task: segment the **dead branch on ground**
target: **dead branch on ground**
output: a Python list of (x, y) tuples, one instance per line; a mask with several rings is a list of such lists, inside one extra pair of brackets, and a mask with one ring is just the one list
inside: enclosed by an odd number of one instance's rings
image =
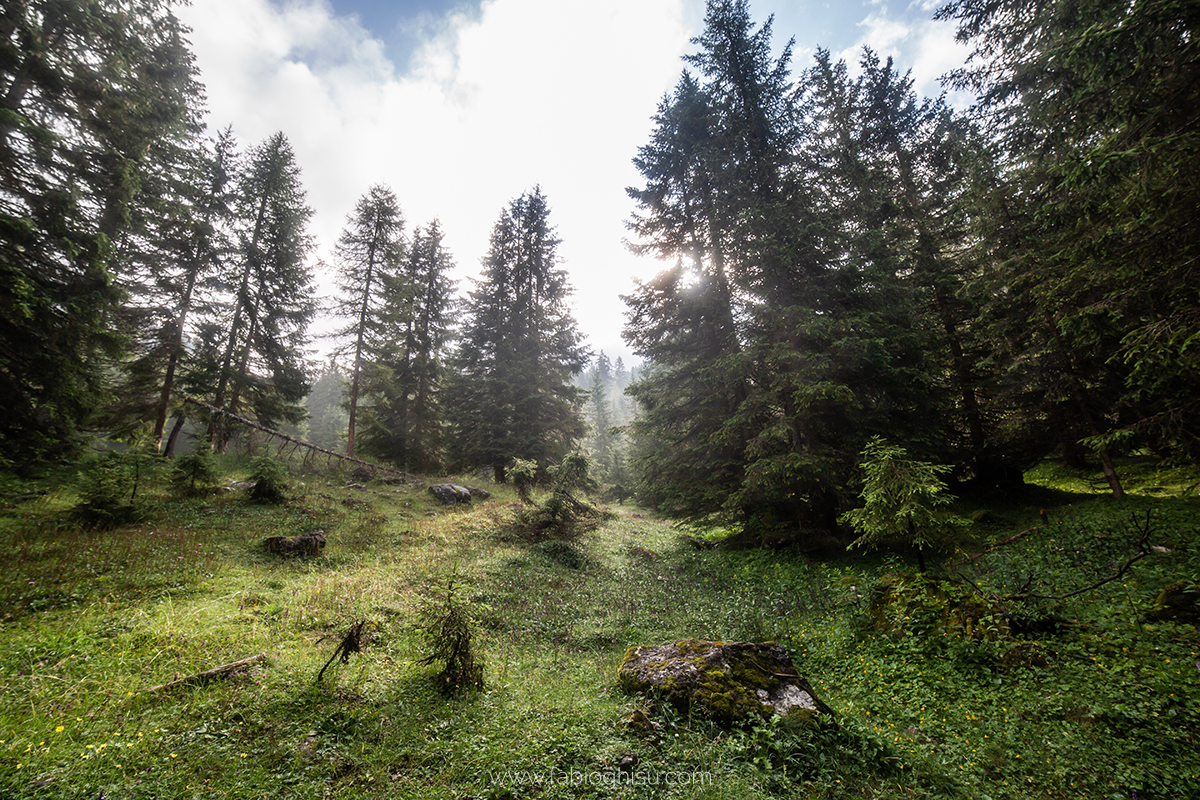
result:
[(267, 660), (267, 656), (264, 652), (260, 654), (195, 674), (142, 690), (141, 694), (156, 692), (174, 688), (181, 685), (202, 684), (218, 678), (228, 678), (242, 668), (254, 663)]
[(340, 656), (343, 664), (348, 663), (350, 654), (361, 652), (367, 638), (366, 626), (367, 620), (363, 619), (352, 624), (343, 637), (337, 648), (318, 674), (316, 681), (319, 685), (327, 668)]

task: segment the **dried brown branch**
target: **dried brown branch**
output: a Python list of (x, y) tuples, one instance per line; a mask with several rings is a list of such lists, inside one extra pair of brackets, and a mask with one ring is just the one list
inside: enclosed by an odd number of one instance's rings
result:
[(367, 620), (363, 619), (351, 625), (343, 637), (333, 654), (320, 671), (316, 679), (317, 684), (321, 682), (324, 672), (340, 655), (342, 663), (348, 663), (351, 653), (360, 653), (367, 639), (366, 626)]
[(1035, 529), (1031, 528), (1025, 530), (986, 549), (975, 555), (961, 561), (948, 565), (950, 569), (971, 563), (985, 555), (1018, 540)]
[(1007, 599), (1016, 599), (1061, 600), (1076, 596), (1093, 590), (1118, 579), (1124, 575), (1133, 564), (1145, 557), (1152, 554), (1148, 541), (1153, 529), (1150, 523), (1151, 512), (1147, 510), (1145, 519), (1142, 523), (1141, 535), (1137, 543), (1139, 552), (1131, 557), (1113, 574), (1083, 588), (1059, 595), (1045, 595), (1034, 593), (1027, 593), (1010, 595)]

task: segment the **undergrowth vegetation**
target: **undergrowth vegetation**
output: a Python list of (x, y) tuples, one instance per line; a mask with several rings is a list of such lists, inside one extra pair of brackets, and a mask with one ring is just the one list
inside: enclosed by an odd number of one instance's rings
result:
[[(4, 483), (0, 555), (5, 572), (0, 659), (0, 798), (164, 797), (706, 797), (1187, 798), (1200, 796), (1200, 638), (1188, 615), (1156, 613), (1156, 598), (1171, 585), (1187, 597), (1200, 576), (1199, 507), (1187, 472), (1143, 481), (1156, 490), (1118, 503), (1081, 491), (1089, 479), (1046, 469), (1037, 475), (1044, 487), (1015, 500), (955, 508), (976, 521), (957, 551), (941, 551), (918, 576), (908, 554), (848, 555), (820, 562), (789, 552), (717, 549), (631, 509), (574, 538), (534, 541), (511, 533), (517, 493), (503, 485), (471, 507), (442, 507), (422, 487), (301, 471), (279, 476), (290, 489), (283, 505), (248, 502), (248, 466), (222, 461), (225, 489), (207, 495), (171, 492), (169, 477), (138, 486), (138, 519), (107, 528), (79, 524), (77, 489), (55, 484)], [(780, 642), (835, 715), (812, 726), (779, 721), (730, 730), (617, 689), (616, 673), (627, 647), (689, 637)], [(449, 649), (430, 651), (430, 580), (449, 575), (434, 606), (454, 615), (451, 633), (469, 633), (473, 657), (453, 697), (444, 696)], [(321, 556), (284, 558), (264, 551), (263, 539), (316, 531), (328, 539)], [(145, 690), (261, 653), (268, 658), (224, 678), (156, 691)], [(333, 642), (365, 619), (371, 632), (351, 659), (332, 660)]]

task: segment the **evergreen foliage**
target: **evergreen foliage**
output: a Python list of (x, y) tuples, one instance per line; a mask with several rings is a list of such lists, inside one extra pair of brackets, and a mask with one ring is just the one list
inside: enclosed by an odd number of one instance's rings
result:
[(574, 452), (566, 456), (561, 463), (546, 470), (551, 489), (550, 495), (540, 504), (533, 503), (531, 490), (538, 477), (537, 464), (532, 461), (517, 459), (512, 463), (510, 476), (524, 505), (515, 512), (514, 531), (525, 539), (536, 542), (573, 539), (611, 517), (610, 513), (583, 499), (584, 495), (596, 491), (596, 483), (592, 475), (594, 465), (583, 452)]
[(369, 404), (364, 410), (363, 445), (371, 452), (408, 470), (436, 472), (444, 462), (443, 430), (446, 424), (442, 407), (443, 361), (450, 330), (450, 312), (454, 282), (447, 276), (454, 266), (451, 256), (442, 244), (443, 232), (437, 220), (415, 230), (406, 256), (397, 274), (384, 276), (380, 311), (375, 323), (379, 331), (370, 341), (369, 362), (364, 374), (364, 393)]
[(955, 529), (969, 522), (943, 509), (952, 499), (945, 493), (946, 486), (941, 478), (951, 468), (909, 458), (904, 448), (888, 444), (885, 440), (876, 437), (862, 451), (863, 488), (860, 495), (863, 505), (844, 513), (840, 519), (860, 535), (848, 547), (874, 548), (885, 542), (898, 543), (914, 548), (917, 552), (921, 570), (925, 572), (924, 551), (943, 543)]
[[(238, 271), (230, 318), (227, 323), (213, 403), (216, 407), (256, 418), (259, 423), (272, 428), (280, 422), (299, 422), (304, 414), (298, 403), (309, 393), (308, 366), (304, 359), (307, 325), (315, 312), (311, 271), (306, 261), (313, 240), (304, 232), (312, 210), (305, 205), (305, 194), (290, 143), (281, 131), (250, 150), (238, 183)], [(221, 449), (230, 435), (216, 419), (210, 425), (210, 436)]]
[(84, 527), (110, 528), (138, 521), (146, 513), (137, 496), (155, 479), (161, 463), (149, 452), (148, 441), (144, 434), (133, 436), (129, 447), (92, 456), (84, 461), (78, 477), (78, 492), (80, 500), (74, 510), (74, 516)]
[(220, 473), (216, 459), (209, 448), (198, 447), (176, 458), (169, 476), (171, 482), (181, 494), (201, 494), (219, 481)]
[[(640, 237), (634, 248), (676, 261), (626, 299), (631, 309), (625, 339), (651, 363), (630, 392), (642, 407), (632, 429), (643, 497), (674, 516), (697, 523), (725, 520), (763, 528), (832, 530), (854, 467), (852, 457), (872, 435), (895, 431), (923, 451), (944, 449), (949, 402), (930, 285), (941, 278), (939, 248), (950, 248), (953, 210), (926, 208), (935, 196), (954, 198), (961, 189), (929, 167), (954, 129), (943, 106), (916, 104), (909, 81), (868, 51), (863, 56), (864, 76), (854, 81), (824, 53), (795, 86), (789, 76), (790, 46), (772, 56), (770, 21), (755, 29), (744, 2), (710, 2), (698, 53), (686, 59), (699, 69), (701, 82), (687, 72), (660, 108), (652, 138), (635, 161), (648, 183), (629, 192), (641, 207), (629, 226)], [(916, 233), (936, 220), (940, 226), (922, 237)]]
[(587, 354), (566, 303), (570, 290), (557, 258), (558, 240), (549, 221), (549, 206), (539, 188), (512, 201), (494, 226), (481, 278), (467, 301), (465, 323), (452, 362), (454, 374), (447, 403), (451, 411), (451, 450), (460, 466), (491, 468), (497, 482), (504, 482), (511, 458), (531, 459), (543, 467), (561, 460), (586, 431), (581, 413), (582, 395), (571, 380), (586, 364)]
[(581, 375), (578, 385), (588, 393), (585, 409), (588, 426), (585, 448), (592, 463), (592, 475), (599, 484), (610, 485), (627, 484), (630, 480), (627, 466), (629, 445), (627, 427), (633, 419), (634, 404), (627, 401), (625, 391), (632, 381), (632, 375), (619, 356), (615, 363), (602, 351), (596, 357), (591, 367)]
[(124, 272), (117, 245), (151, 201), (161, 147), (189, 136), (200, 97), (182, 27), (166, 5), (148, 0), (120, 3), (96, 0), (69, 3), (32, 0), (4, 4), (0, 17), (0, 405), (5, 411), (0, 430), (7, 456), (22, 467), (74, 451), (79, 432), (107, 400), (107, 369), (124, 350), (115, 319), (124, 299), (120, 283)]
[(388, 284), (399, 282), (399, 267), (406, 248), (403, 233), (404, 220), (394, 193), (383, 185), (376, 185), (358, 201), (338, 241), (335, 253), (339, 266), (339, 283), (340, 295), (334, 311), (338, 316), (351, 319), (349, 325), (337, 333), (348, 339), (352, 353), (349, 386), (346, 454), (354, 457), (356, 426), (361, 383), (369, 350), (391, 332), (380, 331), (381, 299)]
[(249, 479), (252, 484), (248, 496), (251, 501), (260, 503), (279, 504), (287, 501), (288, 485), (286, 466), (268, 455), (262, 455), (252, 459), (250, 464), (251, 472)]
[(325, 370), (316, 380), (311, 392), (305, 400), (305, 405), (308, 416), (307, 423), (306, 441), (335, 452), (344, 447), (348, 421), (348, 416), (343, 407), (346, 396), (345, 376), (332, 358), (327, 364)]
[(482, 690), (484, 685), (484, 661), (476, 643), (475, 625), (466, 603), (460, 596), (456, 584), (457, 575), (453, 575), (443, 583), (434, 587), (435, 599), (424, 609), (422, 631), (430, 653), (420, 663), (425, 664), (442, 663), (442, 667), (435, 677), (436, 686), (445, 696), (455, 697), (468, 690)]
[(538, 480), (538, 464), (531, 460), (515, 458), (508, 469), (508, 476), (517, 492), (522, 503), (529, 504), (533, 502), (532, 491)]
[[(458, 326), (450, 261), (436, 220), (406, 236), (396, 195), (379, 184), (360, 199), (337, 245), (345, 377), (331, 367), (311, 394), (306, 330), (315, 312), (308, 210), (294, 153), (282, 131), (241, 154), (230, 130), (205, 137), (201, 86), (172, 3), (28, 0), (0, 10), (0, 462), (24, 472), (76, 453), (84, 432), (134, 442), (134, 478), (153, 445), (169, 456), (185, 422), (180, 392), (273, 428), (310, 421), (306, 437), (323, 446), (360, 450), (416, 472), (486, 468), (501, 482), (510, 469), (545, 484), (584, 447), (591, 477), (621, 497), (635, 484), (642, 499), (678, 520), (798, 536), (868, 522), (848, 510), (859, 474), (856, 458), (953, 465), (945, 477), (964, 487), (1017, 486), (1025, 470), (1055, 450), (1075, 465), (1098, 457), (1114, 496), (1125, 493), (1116, 458), (1144, 447), (1169, 460), (1200, 458), (1196, 209), (1199, 205), (1197, 11), (1183, 0), (1025, 4), (1011, 0), (951, 0), (937, 15), (955, 22), (974, 55), (948, 82), (977, 96), (966, 115), (916, 94), (911, 77), (867, 48), (854, 68), (819, 49), (805, 69), (793, 70), (793, 44), (773, 42), (773, 20), (755, 24), (747, 0), (711, 0), (680, 79), (658, 108), (649, 140), (637, 153), (631, 249), (663, 260), (665, 269), (630, 292), (624, 338), (646, 362), (636, 375), (602, 353), (591, 363), (568, 308), (569, 290), (545, 196), (536, 188), (503, 208)], [(89, 472), (96, 510), (125, 506), (115, 455)], [(216, 414), (206, 437), (220, 450), (233, 434)], [(873, 437), (885, 437), (901, 456), (887, 457)], [(903, 534), (926, 544), (917, 522)]]
[(1124, 3), (1035, 4), (955, 0), (938, 13), (958, 22), (958, 39), (974, 48), (971, 62), (951, 76), (953, 85), (976, 93), (975, 113), (992, 133), (999, 176), (985, 195), (981, 246), (991, 257), (990, 268), (1006, 297), (995, 318), (1011, 354), (1012, 384), (1025, 387), (1028, 373), (1045, 375), (1050, 392), (1021, 394), (1019, 407), (1030, 428), (1047, 427), (1072, 444), (1083, 438), (1099, 457), (1115, 496), (1123, 493), (1112, 459), (1118, 450), (1139, 446), (1196, 459), (1200, 434), (1196, 426), (1200, 376), (1194, 344), (1200, 332), (1195, 269), (1200, 240), (1193, 217), (1199, 204), (1200, 62), (1196, 32), (1200, 21), (1195, 4), (1170, 0)]
[(128, 331), (129, 353), (115, 403), (105, 416), (108, 427), (118, 432), (148, 418), (154, 420), (153, 437), (160, 451), (166, 443), (166, 455), (173, 454), (174, 438), (167, 438), (166, 423), (174, 406), (181, 425), (183, 410), (171, 401), (177, 388), (192, 394), (210, 396), (218, 352), (214, 343), (224, 305), (224, 274), (232, 254), (233, 190), (239, 166), (235, 139), (228, 128), (211, 143), (195, 134), (168, 151), (169, 160), (160, 168), (154, 205), (138, 218), (139, 225), (121, 247), (131, 270), (125, 282), (130, 297), (119, 316), (123, 329)]

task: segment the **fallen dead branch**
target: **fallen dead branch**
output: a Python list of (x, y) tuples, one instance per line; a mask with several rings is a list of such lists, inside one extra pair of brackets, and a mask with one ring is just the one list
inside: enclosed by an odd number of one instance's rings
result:
[[(1135, 563), (1153, 552), (1148, 543), (1149, 538), (1153, 530), (1151, 522), (1151, 511), (1147, 510), (1145, 518), (1141, 524), (1141, 535), (1136, 544), (1138, 552), (1126, 560), (1114, 573), (1087, 586), (1077, 590), (1057, 595), (1047, 595), (1035, 593), (1019, 593), (1011, 596), (1012, 599), (1061, 600), (1089, 592), (1106, 584), (1121, 578), (1129, 569)], [(1031, 581), (1027, 581), (1026, 588), (1030, 585)]]
[(291, 445), (289, 456), (301, 447), (308, 451), (303, 462), (307, 464), (315, 460), (317, 453), (326, 456), (328, 461), (335, 458), (343, 462), (352, 463), (376, 473), (386, 473), (403, 478), (408, 481), (419, 481), (419, 477), (397, 469), (335, 452), (306, 441), (296, 439), (281, 432), (261, 425), (245, 417), (177, 392), (176, 394), (183, 402), (206, 410), (210, 413), (220, 415), (239, 424), (266, 434), (271, 438), (279, 439), (281, 444), (276, 453), (278, 458), (286, 445)]
[(948, 568), (953, 569), (973, 562), (985, 555), (1014, 542), (1020, 539), (1035, 529), (1031, 528), (1025, 530), (994, 545), (980, 552), (975, 555), (949, 565)]
[(203, 684), (215, 679), (229, 677), (242, 668), (258, 662), (264, 661), (268, 658), (264, 652), (254, 656), (224, 665), (142, 690), (141, 694), (163, 691), (183, 685), (196, 684)]
[(348, 663), (350, 654), (361, 652), (367, 637), (366, 626), (367, 620), (363, 619), (351, 625), (332, 655), (317, 675), (316, 681), (319, 685), (326, 670), (340, 654), (342, 663)]

